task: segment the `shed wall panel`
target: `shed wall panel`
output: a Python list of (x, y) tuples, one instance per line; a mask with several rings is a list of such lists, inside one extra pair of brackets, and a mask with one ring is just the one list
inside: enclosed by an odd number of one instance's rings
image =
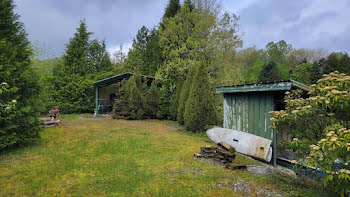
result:
[(224, 127), (226, 128), (238, 130), (254, 134), (268, 139), (272, 139), (272, 134), (268, 128), (271, 124), (269, 111), (272, 111), (274, 107), (273, 100), (273, 95), (268, 92), (254, 92), (250, 93), (239, 94), (239, 93), (234, 94), (230, 93), (224, 94)]

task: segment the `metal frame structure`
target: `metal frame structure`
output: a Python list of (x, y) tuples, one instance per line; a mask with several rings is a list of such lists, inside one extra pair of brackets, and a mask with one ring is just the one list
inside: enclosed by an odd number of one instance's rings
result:
[[(95, 88), (95, 117), (97, 117), (99, 112), (98, 106), (99, 104), (99, 88), (103, 87), (120, 82), (124, 79), (128, 80), (133, 74), (134, 73), (126, 72), (125, 73), (118, 75), (99, 80), (93, 83)], [(149, 87), (150, 85), (155, 78), (142, 75), (141, 74), (142, 79), (146, 78), (148, 82)]]

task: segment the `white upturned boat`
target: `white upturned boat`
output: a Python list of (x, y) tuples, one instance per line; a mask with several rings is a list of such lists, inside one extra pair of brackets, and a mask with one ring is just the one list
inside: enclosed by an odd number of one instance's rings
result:
[(237, 152), (254, 157), (265, 160), (265, 161), (270, 162), (272, 155), (271, 140), (258, 136), (249, 133), (236, 130), (229, 129), (217, 127), (207, 130), (206, 134), (213, 142), (217, 143), (221, 142), (225, 142), (229, 144), (235, 148)]

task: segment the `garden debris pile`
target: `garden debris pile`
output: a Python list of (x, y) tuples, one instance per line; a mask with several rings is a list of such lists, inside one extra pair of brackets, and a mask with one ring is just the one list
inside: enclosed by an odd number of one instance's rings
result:
[(198, 158), (202, 158), (200, 157), (207, 158), (211, 158), (225, 164), (232, 163), (232, 162), (235, 158), (235, 148), (228, 144), (224, 142), (220, 142), (219, 144), (218, 142), (218, 146), (212, 147), (207, 145), (200, 148), (200, 153), (195, 153), (194, 156)]
[(45, 126), (45, 128), (47, 128), (57, 126), (60, 124), (59, 115), (60, 117), (60, 111), (58, 106), (56, 106), (52, 108), (49, 112), (48, 117), (42, 118), (40, 118), (41, 122), (41, 124)]

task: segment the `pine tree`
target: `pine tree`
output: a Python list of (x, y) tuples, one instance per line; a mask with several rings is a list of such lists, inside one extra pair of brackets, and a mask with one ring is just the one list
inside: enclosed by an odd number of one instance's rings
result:
[(325, 58), (321, 58), (319, 61), (315, 61), (312, 65), (310, 73), (310, 77), (311, 81), (310, 82), (311, 84), (315, 84), (318, 80), (322, 78), (323, 70), (325, 66), (325, 60), (326, 62)]
[(186, 129), (193, 132), (203, 131), (207, 129), (209, 125), (213, 125), (217, 123), (215, 106), (214, 99), (214, 93), (209, 81), (209, 77), (207, 68), (206, 64), (203, 60), (196, 68), (196, 72), (194, 76), (190, 92), (188, 99), (185, 105), (184, 121)]
[(40, 93), (39, 78), (34, 73), (32, 68), (30, 59), (33, 54), (25, 31), (22, 24), (19, 20), (19, 15), (15, 14), (14, 11), (15, 6), (12, 0), (1, 0), (0, 3), (0, 84), (0, 142), (0, 149), (14, 145), (23, 143), (28, 140), (34, 139), (39, 137), (40, 126), (39, 115), (40, 105), (37, 98)]
[(128, 99), (126, 95), (126, 80), (122, 80), (124, 81), (118, 83), (117, 85), (118, 89), (116, 95), (118, 95), (113, 106), (112, 117), (115, 119), (130, 119), (130, 112), (129, 108)]
[(184, 5), (188, 6), (190, 9), (190, 11), (194, 10), (195, 7), (191, 0), (185, 0), (184, 3)]
[(129, 111), (130, 113), (130, 118), (136, 120), (141, 119), (144, 117), (145, 113), (143, 106), (143, 102), (142, 95), (143, 97), (142, 88), (141, 76), (138, 71), (139, 70), (135, 69), (134, 73), (129, 79), (126, 86), (126, 96), (128, 100)]
[(180, 94), (179, 101), (178, 109), (177, 114), (177, 120), (182, 126), (184, 123), (184, 118), (185, 106), (188, 99), (189, 94), (191, 89), (193, 78), (195, 74), (195, 68), (191, 68), (189, 72), (186, 80), (185, 81)]
[(152, 81), (151, 85), (148, 91), (147, 101), (148, 103), (148, 108), (149, 106), (148, 112), (150, 116), (152, 119), (156, 118), (156, 113), (159, 105), (158, 102), (157, 92), (157, 88), (155, 80), (153, 81)]
[(149, 94), (148, 85), (148, 79), (146, 77), (142, 77), (142, 84), (141, 88), (142, 96), (142, 108), (144, 112), (143, 118), (142, 116), (141, 119), (149, 119), (151, 115), (151, 108), (150, 103), (148, 99)]
[(163, 16), (163, 20), (165, 18), (169, 18), (173, 17), (178, 13), (181, 8), (181, 6), (179, 0), (169, 0), (169, 2), (165, 10), (165, 12)]
[(89, 71), (88, 66), (88, 62), (89, 62), (87, 57), (89, 52), (89, 40), (90, 36), (92, 33), (87, 31), (87, 28), (85, 20), (81, 20), (80, 23), (79, 28), (77, 28), (77, 32), (75, 33), (73, 38), (71, 38), (68, 44), (66, 49), (66, 53), (63, 57), (63, 63), (65, 67), (65, 72), (67, 72), (73, 74), (78, 74), (82, 76), (83, 76)]
[(158, 99), (159, 107), (157, 113), (157, 118), (162, 119), (169, 119), (170, 117), (170, 102), (169, 97), (171, 97), (171, 93), (169, 88), (169, 82), (168, 80), (164, 80), (163, 82), (162, 80), (162, 86), (159, 90), (159, 94)]
[(278, 69), (275, 62), (273, 61), (272, 61), (267, 64), (265, 64), (259, 76), (259, 82), (267, 82), (278, 81), (282, 80), (282, 75), (280, 71)]
[(176, 86), (174, 91), (172, 95), (171, 94), (170, 103), (170, 119), (173, 120), (177, 120), (177, 115), (179, 103), (180, 96), (182, 89), (183, 84), (183, 80), (181, 78), (177, 80)]
[(112, 64), (111, 62), (109, 53), (107, 52), (106, 45), (104, 40), (100, 43), (95, 39), (89, 43), (89, 48), (87, 56), (88, 60), (88, 70), (89, 74), (95, 74), (99, 72), (108, 72), (112, 70)]
[(142, 64), (141, 66), (142, 74), (149, 76), (155, 76), (156, 73), (158, 69), (163, 62), (162, 54), (162, 50), (159, 45), (159, 37), (158, 30), (156, 29), (152, 29), (152, 30), (148, 36), (148, 39), (145, 50), (142, 54)]
[(109, 69), (112, 70), (110, 63), (109, 56), (105, 49), (104, 42), (101, 46), (96, 40), (91, 42), (89, 40), (91, 33), (87, 31), (86, 21), (82, 20), (76, 32), (67, 45), (65, 53), (62, 58), (64, 62), (56, 68), (54, 74), (54, 97), (56, 102), (61, 108), (63, 113), (76, 113), (91, 112), (94, 108), (94, 91), (92, 83), (96, 80), (96, 77), (100, 77), (101, 72), (105, 72)]

